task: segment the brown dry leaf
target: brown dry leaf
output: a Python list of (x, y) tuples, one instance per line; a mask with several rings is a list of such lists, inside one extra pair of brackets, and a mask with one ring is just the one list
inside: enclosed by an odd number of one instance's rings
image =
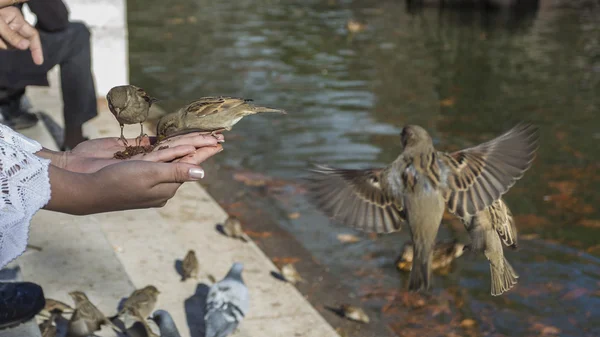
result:
[(515, 221), (518, 225), (520, 228), (521, 226), (528, 227), (537, 227), (545, 225), (549, 224), (548, 223), (547, 219), (543, 217), (533, 214), (525, 214), (523, 215), (519, 215), (515, 216)]
[(579, 221), (579, 224), (585, 227), (596, 228), (600, 228), (600, 220), (598, 219), (584, 219)]
[(525, 234), (519, 235), (519, 239), (522, 240), (532, 240), (537, 239), (539, 238), (539, 234), (533, 233), (529, 233), (531, 234)]
[(560, 334), (560, 330), (556, 327), (539, 323), (534, 323), (531, 328), (536, 331), (540, 333), (543, 336), (557, 335)]
[(585, 288), (577, 288), (568, 292), (560, 298), (562, 299), (560, 300), (573, 300), (585, 295), (589, 292), (589, 290)]
[(258, 187), (261, 186), (265, 186), (267, 182), (267, 180), (271, 180), (267, 176), (257, 173), (245, 172), (241, 172), (239, 173), (235, 173), (233, 176), (234, 180), (241, 182), (248, 186)]
[(300, 258), (292, 257), (274, 257), (271, 259), (274, 264), (292, 264), (296, 263), (300, 261)]
[(189, 16), (187, 19), (188, 23), (192, 23), (192, 24), (197, 22), (197, 18), (194, 16)]
[(166, 20), (166, 23), (172, 25), (177, 25), (181, 24), (185, 22), (183, 18), (175, 17), (177, 18), (173, 18)]
[(472, 319), (467, 318), (462, 321), (461, 320), (460, 326), (463, 328), (470, 328), (476, 325), (476, 321)]
[(445, 107), (450, 107), (454, 106), (455, 102), (455, 99), (452, 95), (451, 97), (449, 97), (440, 101), (440, 106)]
[(245, 232), (248, 236), (258, 238), (268, 238), (272, 236), (272, 232), (257, 232), (246, 230)]
[(294, 213), (289, 213), (288, 216), (289, 219), (298, 219), (300, 217), (300, 213), (298, 212), (292, 212)]
[(354, 243), (360, 241), (360, 239), (354, 235), (350, 234), (338, 234), (337, 237), (338, 240), (343, 243)]
[(377, 233), (371, 232), (369, 233), (368, 234), (369, 239), (374, 240), (376, 240), (378, 237)]

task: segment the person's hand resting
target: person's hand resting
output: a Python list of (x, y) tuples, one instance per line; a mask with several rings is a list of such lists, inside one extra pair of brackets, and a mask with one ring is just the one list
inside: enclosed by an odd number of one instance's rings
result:
[[(154, 162), (182, 162), (194, 164), (199, 164), (211, 156), (223, 150), (220, 143), (225, 141), (223, 135), (219, 134), (217, 138), (204, 134), (194, 133), (171, 138), (158, 146), (149, 154), (138, 154), (127, 160), (140, 160)], [(61, 153), (46, 151), (51, 155), (42, 155), (43, 157), (50, 158), (53, 164), (57, 166), (73, 172), (86, 173), (95, 172), (109, 165), (122, 162), (122, 159), (113, 159), (115, 152), (126, 150), (119, 138), (100, 138), (86, 141), (79, 144), (73, 150)], [(141, 146), (151, 145), (155, 142), (155, 138), (144, 137)], [(130, 143), (136, 140), (130, 139)]]
[(13, 47), (22, 50), (30, 49), (34, 63), (40, 65), (44, 62), (42, 47), (38, 31), (25, 20), (20, 10), (10, 5), (23, 1), (4, 0), (0, 0), (0, 49), (7, 49)]
[(156, 207), (163, 207), (169, 199), (173, 197), (183, 182), (199, 180), (204, 177), (204, 171), (198, 166), (187, 163), (158, 163), (142, 161), (128, 160), (108, 166), (90, 174), (74, 173), (51, 165), (49, 171), (52, 193), (51, 198), (45, 209), (76, 215), (83, 215), (114, 211)]

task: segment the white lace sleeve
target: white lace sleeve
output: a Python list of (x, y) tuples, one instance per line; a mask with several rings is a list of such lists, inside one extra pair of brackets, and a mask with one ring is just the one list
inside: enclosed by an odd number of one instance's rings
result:
[(13, 131), (4, 125), (0, 125), (0, 269), (25, 251), (29, 232), (29, 224), (33, 215), (49, 201), (51, 192), (48, 171), (50, 161), (39, 157), (34, 154), (42, 148), (40, 144)]

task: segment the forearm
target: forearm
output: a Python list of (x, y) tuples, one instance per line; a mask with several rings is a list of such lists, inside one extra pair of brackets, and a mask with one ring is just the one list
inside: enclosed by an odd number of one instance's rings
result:
[(50, 200), (44, 209), (65, 213), (77, 215), (82, 215), (94, 213), (94, 197), (92, 179), (91, 175), (87, 174), (77, 173), (72, 172), (62, 169), (51, 164), (48, 171), (51, 189), (51, 195)]

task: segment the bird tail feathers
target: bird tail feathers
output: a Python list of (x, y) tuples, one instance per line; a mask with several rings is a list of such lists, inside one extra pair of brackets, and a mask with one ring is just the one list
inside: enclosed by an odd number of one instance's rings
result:
[(492, 264), (490, 264), (491, 278), (491, 295), (498, 296), (511, 289), (517, 284), (518, 275), (509, 263), (507, 259), (503, 256), (503, 265), (499, 267)]
[(415, 258), (412, 263), (412, 267), (409, 278), (409, 291), (416, 291), (429, 290), (431, 283), (431, 263), (429, 258), (424, 263), (419, 261)]

